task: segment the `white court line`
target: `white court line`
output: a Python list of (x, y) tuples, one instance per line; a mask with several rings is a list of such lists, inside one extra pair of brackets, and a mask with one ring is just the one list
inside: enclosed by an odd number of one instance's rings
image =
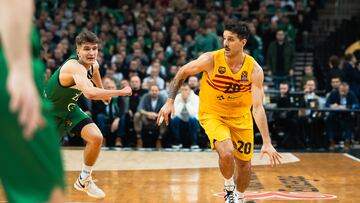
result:
[(360, 162), (360, 159), (353, 156), (347, 153), (342, 154), (345, 155), (345, 156), (358, 162)]

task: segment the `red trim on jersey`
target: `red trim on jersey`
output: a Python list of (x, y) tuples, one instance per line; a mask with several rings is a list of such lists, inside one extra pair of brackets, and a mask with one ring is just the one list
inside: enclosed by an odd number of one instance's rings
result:
[(228, 76), (225, 76), (217, 74), (214, 76), (220, 78), (225, 79), (229, 79), (236, 82), (241, 82), (241, 80), (237, 80), (233, 78)]
[(212, 85), (214, 84), (210, 84), (212, 83), (208, 81), (210, 80), (205, 81), (209, 84), (209, 86), (216, 90), (220, 91), (222, 91), (214, 86)]

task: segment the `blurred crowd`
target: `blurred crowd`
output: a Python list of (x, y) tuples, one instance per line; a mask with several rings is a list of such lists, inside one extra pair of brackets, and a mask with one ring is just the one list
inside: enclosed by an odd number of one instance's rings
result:
[[(41, 56), (46, 64), (46, 77), (49, 78), (52, 74), (67, 58), (75, 53), (75, 36), (85, 29), (95, 32), (101, 40), (101, 47), (98, 58), (104, 87), (108, 89), (121, 88), (129, 84), (133, 90), (133, 96), (122, 98), (114, 98), (108, 106), (98, 101), (91, 101), (81, 98), (79, 104), (95, 121), (105, 136), (107, 146), (146, 147), (171, 147), (175, 148), (188, 147), (195, 149), (208, 147), (206, 137), (197, 120), (197, 112), (200, 74), (190, 77), (184, 84), (175, 100), (175, 116), (169, 127), (156, 125), (157, 113), (167, 98), (167, 87), (179, 68), (202, 53), (222, 48), (222, 35), (224, 23), (231, 19), (247, 22), (251, 32), (246, 48), (247, 53), (253, 56), (264, 69), (267, 76), (274, 84), (272, 89), (279, 94), (268, 96), (264, 103), (276, 103), (278, 107), (300, 107), (357, 108), (360, 95), (360, 65), (354, 54), (331, 57), (322, 76), (315, 75), (313, 64), (305, 65), (301, 85), (296, 83), (294, 71), (296, 51), (306, 51), (306, 38), (312, 30), (312, 21), (317, 19), (317, 11), (327, 1), (303, 0), (162, 0), (121, 1), (50, 0), (46, 1), (37, 1), (35, 24), (40, 33), (42, 49)], [(301, 116), (303, 125), (309, 124), (309, 115), (313, 115), (313, 111), (303, 112), (275, 112), (272, 122), (277, 126), (295, 126), (294, 128), (302, 128), (296, 120)], [(326, 122), (326, 140), (332, 148), (335, 143), (334, 134), (335, 113), (331, 113), (327, 117), (321, 116)], [(350, 143), (353, 133), (343, 132), (346, 143)], [(304, 131), (305, 139), (301, 138), (304, 145), (309, 144), (309, 133)], [(318, 92), (317, 85), (320, 80), (324, 81), (325, 87)], [(302, 92), (301, 96), (292, 97), (292, 92)], [(350, 129), (341, 123), (340, 130)], [(321, 125), (312, 121), (310, 125)], [(290, 129), (281, 130), (287, 134)]]

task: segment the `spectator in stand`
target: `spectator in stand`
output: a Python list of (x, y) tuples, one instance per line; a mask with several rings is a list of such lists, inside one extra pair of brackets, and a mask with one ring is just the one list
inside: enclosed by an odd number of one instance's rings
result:
[(156, 146), (157, 140), (161, 140), (163, 135), (165, 134), (166, 126), (164, 124), (159, 127), (156, 122), (160, 108), (165, 104), (165, 99), (160, 94), (160, 88), (156, 84), (152, 84), (149, 89), (150, 89), (149, 93), (145, 94), (141, 99), (138, 107), (138, 111), (141, 115), (135, 118), (140, 120), (134, 120), (134, 127), (137, 134), (141, 134), (142, 142), (144, 148), (155, 148)]
[(315, 76), (314, 77), (313, 66), (309, 64), (307, 65), (305, 65), (304, 70), (304, 74), (301, 81), (301, 88), (304, 88), (305, 85), (308, 80), (314, 80), (317, 85), (317, 80)]
[(288, 42), (293, 44), (294, 46), (296, 39), (296, 30), (293, 25), (292, 25), (290, 21), (289, 16), (285, 15), (283, 15), (279, 21), (278, 23), (279, 25), (279, 29), (283, 30), (285, 33), (287, 37), (287, 40)]
[(177, 72), (179, 68), (179, 67), (175, 65), (171, 65), (168, 71), (166, 80), (169, 81), (171, 81), (173, 79)]
[(162, 65), (161, 64), (160, 60), (158, 59), (154, 59), (151, 65), (147, 68), (146, 73), (147, 75), (151, 75), (152, 69), (153, 64), (152, 66), (152, 64), (157, 63), (154, 65), (158, 66), (156, 65), (160, 65), (160, 74), (161, 78), (166, 78), (167, 74), (166, 71), (166, 67)]
[(256, 28), (254, 24), (253, 23), (249, 23), (248, 26), (251, 33), (247, 45), (248, 50), (249, 48), (250, 53), (259, 64), (264, 64), (263, 48), (263, 44), (262, 39), (258, 36), (256, 32)]
[(338, 76), (333, 76), (331, 79), (331, 87), (332, 87), (331, 91), (327, 92), (326, 94), (326, 98), (329, 98), (330, 94), (332, 94), (332, 92), (337, 92), (341, 83), (341, 78)]
[[(291, 148), (301, 146), (301, 142), (299, 138), (298, 131), (297, 118), (294, 111), (279, 111), (281, 112), (276, 111), (273, 116), (274, 118), (274, 126), (276, 134), (273, 139), (277, 140), (278, 145), (282, 147)], [(276, 97), (272, 99), (271, 103), (275, 103), (278, 108), (288, 108), (295, 107), (294, 101), (296, 100), (289, 94), (290, 87), (288, 83), (284, 82), (280, 82), (279, 91), (280, 94)], [(279, 139), (282, 132), (284, 134), (283, 139)]]
[[(339, 132), (340, 139), (344, 139), (345, 143), (344, 146), (344, 150), (346, 151), (350, 150), (351, 144), (352, 135), (352, 131), (354, 126), (353, 117), (350, 112), (330, 112), (330, 114), (326, 121), (326, 133), (330, 144), (329, 146), (329, 150), (335, 150), (335, 141), (337, 132)], [(349, 85), (344, 81), (339, 87), (338, 91), (332, 91), (328, 98), (327, 97), (326, 106), (332, 109), (351, 109), (358, 108), (359, 103), (354, 93), (349, 90)]]
[(141, 138), (140, 134), (136, 134), (134, 122), (136, 120), (140, 120), (140, 116), (141, 116), (140, 112), (137, 111), (138, 107), (141, 97), (147, 93), (148, 91), (144, 89), (142, 89), (141, 84), (141, 79), (137, 76), (135, 75), (130, 78), (130, 86), (133, 90), (133, 94), (129, 97), (125, 97), (124, 100), (126, 108), (125, 113), (122, 125), (124, 130), (123, 132), (119, 132), (122, 138), (122, 142), (125, 147), (132, 147), (141, 146)]
[(191, 149), (199, 149), (198, 143), (198, 139), (200, 128), (199, 122), (197, 117), (198, 113), (199, 105), (199, 98), (190, 88), (189, 84), (184, 83), (180, 90), (180, 94), (177, 95), (174, 101), (175, 112), (174, 117), (171, 121), (171, 126), (174, 137), (173, 143), (173, 147), (178, 149), (183, 146), (182, 139), (181, 135), (184, 135), (185, 130), (183, 129), (188, 129), (188, 134), (190, 138)]
[(201, 52), (201, 53), (209, 51), (217, 50), (221, 48), (220, 42), (216, 34), (216, 33), (213, 32), (206, 27), (202, 26), (200, 26), (197, 34), (195, 38), (195, 48), (196, 52)]
[(192, 77), (191, 75), (188, 79), (188, 82), (189, 86), (193, 92), (197, 95), (199, 95), (199, 90), (200, 92), (199, 85), (199, 80), (197, 76), (193, 75)]
[[(101, 131), (105, 138), (105, 143), (107, 147), (115, 147), (115, 141), (118, 136), (119, 127), (120, 119), (124, 112), (124, 107), (123, 100), (118, 97), (113, 97), (109, 104), (104, 104), (103, 101), (93, 101), (93, 105), (95, 110), (96, 111), (94, 115), (96, 119), (96, 123), (99, 127), (100, 131)], [(103, 80), (104, 89), (113, 90), (117, 89), (115, 82), (112, 78), (105, 77)]]
[(343, 67), (343, 81), (347, 82), (349, 85), (351, 91), (359, 98), (360, 98), (360, 70), (356, 67), (356, 57), (352, 54), (349, 54), (345, 55), (345, 61)]
[(284, 31), (280, 30), (276, 32), (276, 39), (278, 40), (271, 42), (267, 51), (267, 65), (269, 69), (269, 75), (272, 76), (275, 84), (275, 88), (278, 89), (279, 87), (279, 83), (282, 81), (287, 79), (288, 75), (290, 69), (293, 69), (295, 61), (295, 50), (293, 46), (289, 43), (286, 40)]
[(165, 88), (165, 83), (164, 79), (160, 77), (160, 70), (161, 64), (157, 61), (156, 61), (152, 63), (152, 66), (150, 76), (144, 78), (144, 83), (147, 83), (150, 79), (154, 80), (156, 84), (157, 84), (161, 91), (162, 90)]
[(340, 60), (338, 56), (334, 55), (332, 55), (329, 59), (327, 70), (326, 68), (325, 71), (323, 71), (325, 74), (325, 88), (326, 92), (327, 92), (331, 91), (332, 87), (331, 83), (331, 79), (335, 77), (340, 77), (340, 79), (343, 79), (342, 71), (340, 68)]
[(320, 103), (320, 97), (315, 93), (316, 89), (316, 84), (315, 80), (311, 79), (305, 83), (304, 90), (304, 96), (300, 102), (300, 108), (307, 108), (304, 110), (299, 110), (299, 123), (301, 131), (300, 132), (303, 138), (303, 142), (307, 148), (313, 148), (322, 147), (323, 142), (322, 131), (322, 122), (321, 116), (322, 116), (321, 112), (317, 111), (319, 107)]
[(145, 76), (145, 74), (144, 73), (140, 71), (140, 64), (139, 60), (134, 59), (130, 61), (129, 67), (128, 69), (124, 71), (124, 77), (129, 79), (130, 78), (135, 75), (140, 77), (142, 80)]
[(296, 48), (305, 51), (308, 45), (304, 43), (308, 43), (308, 41), (306, 41), (310, 31), (311, 31), (312, 27), (311, 20), (308, 16), (303, 13), (305, 12), (298, 12), (296, 15), (296, 20), (295, 18), (294, 26), (297, 30), (296, 35)]

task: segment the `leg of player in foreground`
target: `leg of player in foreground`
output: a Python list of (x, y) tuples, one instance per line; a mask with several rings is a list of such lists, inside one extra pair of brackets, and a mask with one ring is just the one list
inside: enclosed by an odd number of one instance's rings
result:
[(34, 48), (31, 48), (30, 39), (33, 39), (30, 34), (33, 11), (33, 2), (30, 0), (2, 0), (0, 3), (0, 35), (1, 39), (0, 48), (0, 114), (1, 128), (2, 132), (0, 136), (0, 176), (7, 198), (9, 202), (29, 203), (48, 202), (64, 202), (63, 198), (64, 182), (64, 175), (60, 151), (59, 140), (53, 122), (49, 117), (49, 109), (41, 101), (39, 94), (42, 90), (44, 67), (40, 58), (32, 58), (31, 54), (31, 50), (38, 51), (35, 47), (40, 47), (40, 41), (33, 42)]

